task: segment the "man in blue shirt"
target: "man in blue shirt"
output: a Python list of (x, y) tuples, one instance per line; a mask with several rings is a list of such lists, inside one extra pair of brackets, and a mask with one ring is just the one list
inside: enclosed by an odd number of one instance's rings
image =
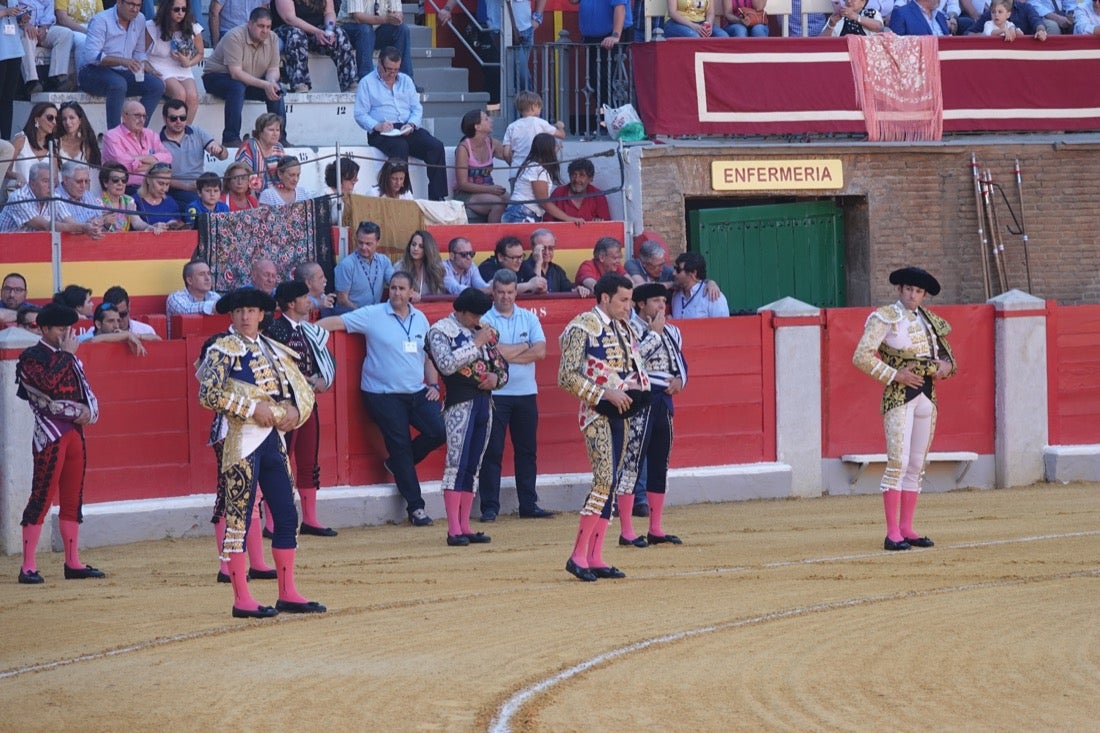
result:
[(449, 294), (457, 295), (469, 286), (488, 292), (489, 286), (481, 275), (478, 267), (473, 265), (473, 257), (475, 253), (472, 243), (467, 238), (457, 237), (449, 242), (448, 247), (450, 258), (443, 262), (444, 272), (444, 287)]
[(672, 318), (693, 318), (726, 317), (731, 315), (726, 297), (720, 293), (717, 299), (711, 300), (706, 293), (707, 282), (705, 258), (699, 252), (687, 252), (679, 255), (675, 262), (675, 289), (670, 296), (672, 300)]
[(495, 272), (492, 281), (493, 308), (481, 318), (501, 335), (497, 348), (509, 364), (509, 382), (493, 394), (494, 412), (489, 441), (482, 460), (479, 484), (481, 522), (494, 521), (500, 510), (499, 497), (505, 434), (510, 431), (514, 452), (514, 471), (520, 517), (525, 518), (546, 518), (556, 513), (539, 508), (536, 488), (537, 468), (536, 464), (538, 412), (535, 362), (544, 359), (546, 354), (546, 339), (538, 317), (527, 309), (515, 307), (518, 277), (511, 269), (503, 268)]
[(77, 60), (79, 85), (82, 90), (92, 94), (106, 96), (106, 129), (116, 128), (120, 123), (123, 104), (127, 97), (139, 96), (146, 113), (147, 126), (165, 90), (163, 82), (148, 63), (145, 50), (146, 20), (140, 11), (141, 3), (134, 0), (119, 0), (115, 6), (97, 14), (89, 21), (87, 39)]
[[(328, 330), (363, 334), (368, 342), (361, 375), (361, 388), (366, 408), (382, 434), (389, 456), (384, 463), (406, 503), (410, 522), (415, 526), (427, 526), (433, 523), (426, 511), (415, 466), (446, 441), (446, 434), (441, 411), (438, 373), (425, 351), (425, 339), (429, 326), (424, 314), (411, 305), (412, 279), (407, 273), (398, 270), (390, 278), (388, 302), (367, 306), (345, 314), (321, 319), (317, 325)], [(414, 439), (410, 437), (410, 427), (415, 427), (420, 434)]]
[(389, 282), (394, 270), (392, 262), (384, 255), (376, 252), (380, 239), (380, 227), (374, 222), (364, 221), (359, 224), (355, 235), (356, 239), (357, 251), (343, 258), (334, 271), (337, 312), (341, 313), (381, 302), (384, 289)]
[(434, 201), (444, 200), (448, 194), (444, 147), (441, 142), (421, 127), (423, 112), (419, 94), (412, 79), (401, 71), (401, 54), (395, 47), (387, 47), (380, 53), (377, 69), (360, 80), (357, 91), (354, 113), (357, 124), (368, 133), (368, 144), (380, 150), (386, 157), (407, 160), (411, 155), (424, 161), (429, 184), (428, 198)]

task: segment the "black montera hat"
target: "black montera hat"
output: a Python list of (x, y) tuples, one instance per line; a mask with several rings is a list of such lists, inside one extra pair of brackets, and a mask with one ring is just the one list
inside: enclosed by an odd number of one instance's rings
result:
[(941, 287), (935, 277), (923, 269), (916, 267), (907, 267), (893, 271), (888, 278), (891, 285), (909, 285), (922, 288), (930, 295), (935, 296), (939, 294)]
[(472, 287), (468, 287), (460, 293), (453, 303), (454, 312), (466, 312), (473, 313), (480, 316), (486, 314), (493, 304), (492, 299), (487, 294), (476, 288)]
[(246, 286), (231, 291), (223, 295), (216, 303), (216, 311), (221, 314), (227, 314), (238, 308), (255, 307), (267, 312), (275, 309), (275, 301), (272, 296), (254, 287)]
[(635, 303), (644, 301), (654, 297), (663, 297), (667, 300), (669, 295), (669, 291), (666, 285), (661, 283), (646, 283), (644, 284), (635, 286), (632, 292), (632, 298)]
[(276, 301), (281, 307), (285, 304), (289, 303), (309, 293), (309, 289), (305, 282), (294, 280), (282, 282), (276, 287), (274, 295)]
[(51, 302), (43, 307), (37, 316), (38, 327), (69, 326), (74, 325), (79, 319), (78, 313), (71, 307), (58, 303)]

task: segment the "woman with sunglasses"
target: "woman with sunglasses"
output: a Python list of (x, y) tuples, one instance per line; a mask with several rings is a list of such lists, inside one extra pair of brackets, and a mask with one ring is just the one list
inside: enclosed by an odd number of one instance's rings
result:
[[(93, 169), (101, 164), (101, 154), (96, 135), (81, 105), (73, 100), (60, 104), (58, 124), (54, 132), (60, 164), (70, 160), (87, 164)], [(90, 190), (93, 195), (99, 195), (101, 190), (94, 178)]]
[(411, 302), (419, 303), (424, 295), (443, 295), (447, 293), (444, 283), (444, 267), (437, 242), (431, 234), (424, 230), (416, 230), (408, 241), (404, 255), (394, 269), (406, 272), (412, 277), (412, 289)]
[(162, 224), (172, 230), (185, 228), (178, 203), (168, 194), (172, 173), (171, 166), (165, 163), (154, 164), (144, 177), (135, 197), (135, 202), (142, 219), (150, 225)]
[(306, 200), (312, 197), (312, 192), (298, 186), (301, 173), (300, 164), (297, 158), (288, 155), (281, 158), (277, 167), (277, 180), (262, 192), (259, 198), (260, 205), (277, 206), (283, 206)]
[[(135, 200), (125, 192), (129, 173), (121, 163), (111, 162), (106, 164), (100, 169), (98, 178), (102, 189), (100, 199), (104, 207), (110, 211), (104, 211), (103, 222), (104, 232), (149, 231), (157, 235), (168, 228), (166, 223), (160, 222), (152, 225), (143, 220), (137, 212)], [(123, 211), (133, 211), (133, 214), (127, 214)]]
[(202, 37), (203, 27), (195, 20), (187, 0), (161, 0), (154, 18), (146, 21), (146, 39), (148, 60), (165, 85), (165, 97), (184, 101), (188, 108), (187, 125), (192, 124), (198, 111), (198, 94), (192, 68), (204, 59), (204, 47)]
[(253, 194), (251, 185), (252, 179), (256, 177), (251, 167), (245, 162), (238, 161), (229, 165), (225, 170), (223, 184), (223, 195), (221, 199), (229, 208), (230, 212), (247, 210), (257, 208), (260, 204)]
[[(57, 107), (51, 102), (39, 102), (34, 105), (22, 131), (15, 134), (11, 141), (14, 149), (13, 156), (14, 160), (7, 174), (7, 178), (15, 180), (18, 187), (27, 184), (30, 169), (34, 164), (48, 161), (50, 147), (54, 133), (57, 127)], [(60, 180), (55, 174), (55, 180)]]

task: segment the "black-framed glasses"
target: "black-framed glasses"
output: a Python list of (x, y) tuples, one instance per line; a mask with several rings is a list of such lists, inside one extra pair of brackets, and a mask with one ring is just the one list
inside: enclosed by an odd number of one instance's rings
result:
[(523, 258), (523, 253), (518, 255), (504, 255), (504, 259), (511, 261), (521, 261)]
[(181, 122), (186, 120), (186, 115), (168, 115), (166, 119), (173, 122)]
[(475, 254), (472, 250), (470, 251), (457, 251), (453, 254), (457, 257), (471, 257)]
[(27, 287), (5, 286), (0, 287), (0, 292), (17, 293), (24, 293), (27, 291)]

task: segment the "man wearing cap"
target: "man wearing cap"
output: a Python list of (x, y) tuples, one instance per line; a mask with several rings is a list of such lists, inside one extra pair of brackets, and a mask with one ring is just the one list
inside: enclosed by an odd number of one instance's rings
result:
[[(600, 578), (622, 578), (626, 575), (602, 560), (603, 541), (611, 516), (613, 500), (626, 466), (628, 451), (638, 452), (643, 437), (629, 430), (629, 417), (640, 409), (646, 409), (645, 398), (649, 396), (649, 382), (630, 325), (632, 281), (626, 276), (611, 272), (603, 275), (596, 282), (593, 290), (597, 303), (592, 310), (579, 314), (566, 326), (560, 338), (561, 358), (558, 375), (558, 385), (580, 399), (579, 424), (584, 437), (593, 475), (592, 487), (580, 512), (579, 527), (572, 555), (566, 563), (566, 571), (583, 581), (594, 581)], [(632, 487), (635, 478), (627, 481)]]
[(59, 528), (64, 547), (64, 578), (69, 579), (104, 578), (103, 572), (81, 562), (79, 555), (79, 525), (83, 521), (82, 510), (86, 458), (83, 426), (98, 420), (98, 404), (84, 373), (82, 364), (76, 356), (78, 341), (71, 328), (79, 319), (74, 309), (58, 303), (49, 303), (40, 311), (37, 320), (42, 336), (38, 343), (22, 352), (17, 363), (17, 395), (28, 402), (34, 415), (34, 428), (32, 442), (33, 476), (30, 496), (22, 517), (23, 560), (17, 582), (23, 584), (42, 584), (44, 580), (37, 570), (36, 551), (46, 516), (55, 500), (60, 503)]
[[(200, 405), (225, 417), (227, 429), (220, 467), (225, 480), (226, 535), (221, 549), (227, 560), (234, 596), (232, 615), (237, 618), (266, 618), (280, 613), (324, 613), (325, 607), (302, 596), (296, 588), (294, 576), (298, 521), (293, 498), (292, 479), (283, 435), (307, 422), (314, 407), (314, 390), (295, 364), (295, 353), (259, 332), (264, 313), (275, 309), (274, 298), (258, 289), (246, 287), (229, 292), (218, 301), (217, 312), (231, 316), (232, 329), (209, 346), (197, 372)], [(248, 572), (244, 550), (258, 482), (263, 486), (265, 499), (274, 517), (272, 553), (276, 563), (279, 597), (274, 607), (260, 605), (248, 591)]]
[[(288, 281), (279, 284), (275, 290), (275, 299), (282, 313), (267, 329), (266, 335), (283, 344), (297, 354), (296, 365), (317, 394), (328, 390), (334, 382), (335, 363), (326, 346), (330, 333), (308, 321), (313, 306), (306, 283), (299, 281)], [(321, 525), (316, 514), (317, 493), (320, 487), (320, 468), (318, 459), (320, 435), (317, 407), (301, 427), (288, 434), (288, 453), (293, 454), (296, 467), (296, 480), (302, 508), (301, 534), (328, 537), (336, 537), (337, 531)]]
[(950, 378), (956, 373), (956, 362), (946, 338), (951, 329), (947, 322), (922, 306), (925, 299), (940, 292), (940, 284), (931, 274), (917, 267), (908, 267), (893, 271), (888, 281), (898, 288), (899, 299), (896, 303), (878, 308), (867, 319), (864, 333), (855, 350), (853, 362), (858, 368), (885, 385), (882, 402), (887, 449), (887, 464), (881, 483), (887, 530), (883, 548), (891, 551), (908, 550), (912, 547), (933, 547), (933, 541), (913, 530), (914, 514), (922, 484), (927, 453), (933, 438), (937, 414), (935, 380)]
[(441, 484), (448, 524), (447, 545), (456, 546), (490, 542), (490, 537), (480, 532), (471, 532), (469, 521), (479, 471), (491, 428), (493, 407), (490, 392), (503, 386), (508, 382), (508, 365), (498, 350), (499, 335), (495, 329), (482, 323), (481, 318), (493, 306), (490, 297), (476, 288), (466, 288), (454, 301), (452, 314), (432, 325), (427, 334), (426, 352), (444, 381), (446, 398), (443, 416), (447, 438), (447, 457)]
[[(365, 335), (367, 348), (361, 375), (361, 388), (366, 409), (384, 437), (388, 455), (383, 465), (393, 476), (397, 489), (405, 500), (410, 523), (416, 526), (430, 526), (433, 522), (426, 510), (415, 466), (446, 441), (446, 432), (438, 402), (441, 394), (438, 373), (425, 351), (428, 322), (424, 314), (411, 304), (413, 285), (411, 276), (403, 271), (395, 271), (389, 281), (389, 299), (385, 302), (319, 320), (317, 326), (330, 331), (341, 330)], [(409, 432), (414, 426), (419, 434), (414, 440)]]
[[(649, 501), (649, 529), (644, 540), (647, 545), (667, 543), (681, 544), (679, 537), (664, 532), (661, 525), (667, 485), (667, 475), (673, 436), (673, 396), (682, 391), (687, 381), (687, 366), (682, 353), (682, 338), (679, 329), (665, 320), (668, 289), (662, 283), (647, 283), (635, 286), (633, 293), (635, 310), (630, 323), (638, 339), (639, 350), (650, 380), (652, 395), (648, 418), (648, 426), (642, 448), (642, 466), (646, 472), (644, 485), (640, 475), (635, 490), (642, 485)], [(620, 495), (620, 518), (626, 528), (630, 514)]]

